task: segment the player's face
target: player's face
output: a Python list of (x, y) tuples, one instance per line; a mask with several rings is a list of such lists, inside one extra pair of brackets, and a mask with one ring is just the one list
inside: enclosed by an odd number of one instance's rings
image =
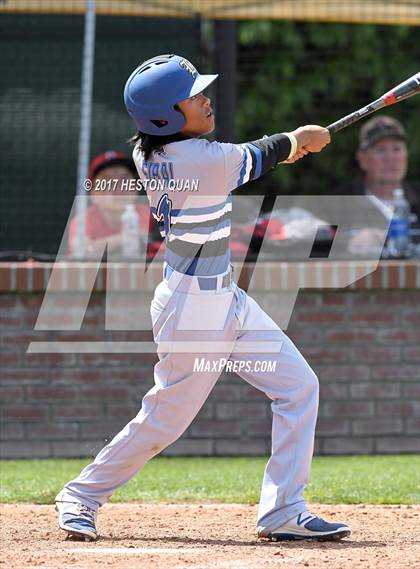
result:
[(177, 104), (185, 116), (186, 122), (181, 132), (189, 136), (195, 137), (207, 134), (213, 131), (215, 126), (214, 116), (211, 106), (211, 99), (201, 93), (181, 102)]
[(357, 157), (361, 168), (369, 180), (385, 183), (393, 183), (398, 184), (404, 179), (407, 171), (407, 166), (408, 158), (406, 145), (404, 141), (394, 138), (384, 138), (366, 149), (358, 152)]

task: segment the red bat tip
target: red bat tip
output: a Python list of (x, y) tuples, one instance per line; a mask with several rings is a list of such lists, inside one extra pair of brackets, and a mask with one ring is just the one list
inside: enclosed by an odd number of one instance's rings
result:
[(386, 105), (390, 105), (396, 103), (397, 101), (397, 99), (394, 93), (392, 92), (385, 94), (384, 97), (383, 97), (386, 104)]

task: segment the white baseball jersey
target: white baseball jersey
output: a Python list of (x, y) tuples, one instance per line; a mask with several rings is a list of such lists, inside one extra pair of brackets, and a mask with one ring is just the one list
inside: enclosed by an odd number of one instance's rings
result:
[[(152, 213), (159, 225), (162, 234), (166, 239), (165, 261), (176, 271), (190, 275), (210, 276), (226, 272), (230, 261), (229, 239), (231, 228), (232, 199), (230, 192), (250, 180), (256, 179), (268, 169), (264, 165), (266, 158), (258, 145), (260, 141), (239, 145), (228, 143), (210, 142), (206, 140), (193, 138), (165, 144), (163, 153), (153, 153), (150, 160), (145, 160), (138, 146), (134, 149), (133, 157), (148, 197)], [(295, 152), (295, 143), (289, 135), (280, 135), (287, 156)], [(272, 167), (272, 156), (269, 166)]]

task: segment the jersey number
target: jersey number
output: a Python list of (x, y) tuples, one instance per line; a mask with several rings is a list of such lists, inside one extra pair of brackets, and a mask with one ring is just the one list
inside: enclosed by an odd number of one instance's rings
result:
[(164, 194), (159, 201), (156, 212), (158, 221), (163, 223), (166, 237), (169, 233), (171, 225), (171, 219), (172, 201), (169, 199), (167, 194)]

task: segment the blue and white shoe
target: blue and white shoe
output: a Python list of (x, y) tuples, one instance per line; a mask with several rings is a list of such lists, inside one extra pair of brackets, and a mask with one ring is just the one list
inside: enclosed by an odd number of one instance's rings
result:
[(56, 502), (56, 509), (59, 514), (59, 527), (63, 530), (67, 532), (67, 538), (84, 541), (93, 541), (97, 539), (96, 520), (97, 512), (84, 504), (72, 502), (66, 502)]
[(335, 541), (351, 535), (351, 530), (347, 525), (340, 523), (330, 523), (312, 514), (308, 511), (306, 511), (293, 518), (280, 527), (274, 530), (259, 529), (258, 536), (269, 539), (273, 541), (292, 540), (298, 540), (309, 539), (321, 541)]

